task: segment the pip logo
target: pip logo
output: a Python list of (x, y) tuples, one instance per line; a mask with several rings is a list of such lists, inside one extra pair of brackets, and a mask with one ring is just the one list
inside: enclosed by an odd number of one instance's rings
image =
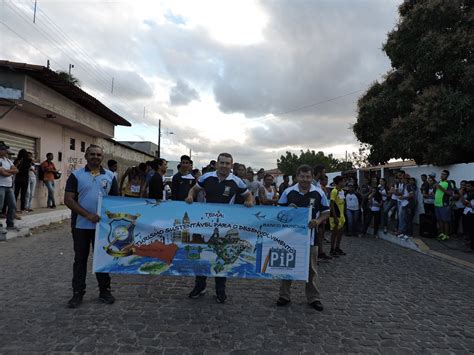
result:
[(271, 248), (270, 251), (270, 267), (279, 268), (295, 268), (295, 257), (296, 253), (295, 251), (291, 252), (290, 252), (285, 249), (281, 248)]

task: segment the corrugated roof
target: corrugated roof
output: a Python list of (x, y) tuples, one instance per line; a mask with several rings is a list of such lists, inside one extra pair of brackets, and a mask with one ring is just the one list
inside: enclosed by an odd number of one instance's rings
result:
[(131, 126), (131, 123), (110, 109), (92, 96), (73, 84), (64, 80), (55, 72), (43, 66), (0, 60), (0, 67), (6, 68), (14, 72), (21, 73), (31, 77), (62, 95), (103, 118), (115, 125), (127, 126)]

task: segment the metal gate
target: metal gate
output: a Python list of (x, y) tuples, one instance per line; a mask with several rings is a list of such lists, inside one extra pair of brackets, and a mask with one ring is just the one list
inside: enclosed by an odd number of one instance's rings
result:
[(2, 130), (0, 130), (0, 141), (4, 141), (6, 145), (10, 146), (10, 152), (14, 153), (14, 157), (16, 157), (20, 149), (25, 149), (29, 152), (33, 153), (34, 160), (38, 157), (37, 146), (37, 139), (33, 137), (26, 136)]

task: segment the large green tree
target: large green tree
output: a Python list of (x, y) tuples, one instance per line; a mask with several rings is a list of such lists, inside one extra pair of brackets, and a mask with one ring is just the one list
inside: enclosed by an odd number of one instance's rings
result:
[(387, 162), (390, 158), (414, 159), (418, 164), (430, 163), (440, 165), (444, 164), (474, 161), (474, 70), (473, 61), (474, 39), (474, 6), (472, 0), (405, 0), (399, 8), (400, 20), (394, 30), (389, 33), (383, 49), (391, 61), (392, 69), (381, 82), (375, 82), (358, 101), (358, 117), (353, 129), (359, 141), (370, 146), (369, 162), (374, 164)]
[(338, 160), (339, 159), (334, 158), (332, 154), (326, 156), (322, 151), (316, 152), (308, 149), (307, 151), (301, 150), (299, 156), (293, 153), (287, 151), (286, 155), (282, 155), (277, 161), (277, 165), (280, 171), (285, 174), (292, 175), (296, 173), (297, 168), (301, 165), (306, 164), (312, 167), (319, 165), (324, 165), (327, 172), (348, 170), (352, 169), (352, 163)]

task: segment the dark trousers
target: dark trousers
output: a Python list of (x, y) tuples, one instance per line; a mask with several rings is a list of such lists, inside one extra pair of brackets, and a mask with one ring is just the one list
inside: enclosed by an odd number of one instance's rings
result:
[[(215, 285), (216, 293), (218, 293), (225, 292), (226, 284), (226, 277), (215, 277)], [(205, 276), (196, 276), (195, 282), (195, 286), (201, 289), (205, 289), (206, 287), (206, 283), (207, 277)]]
[(434, 204), (424, 203), (424, 210), (426, 214), (436, 215), (435, 214), (435, 208)]
[[(90, 250), (90, 246), (94, 247), (95, 237), (95, 230), (73, 228), (72, 233), (74, 245), (74, 250), (75, 254), (73, 268), (73, 274), (72, 285), (74, 293), (81, 292), (85, 292), (86, 286), (87, 263)], [(110, 289), (110, 277), (108, 273), (96, 273), (96, 277), (101, 291)]]
[(473, 251), (474, 249), (474, 215), (473, 213), (469, 213), (466, 215), (464, 215), (465, 219), (464, 220), (466, 229), (465, 232), (469, 237), (470, 239), (470, 247)]
[(27, 197), (28, 185), (28, 179), (25, 180), (21, 179), (15, 179), (15, 185), (14, 190), (15, 200), (17, 200), (20, 193), (21, 191), (20, 202), (21, 209), (23, 212), (26, 208)]
[[(453, 233), (456, 234), (457, 234), (459, 229), (459, 225), (462, 220), (463, 213), (464, 209), (462, 208), (458, 208), (453, 211), (454, 216), (453, 223)], [(463, 233), (465, 233), (464, 226), (463, 227)]]
[(372, 218), (374, 219), (374, 223), (373, 234), (376, 235), (377, 235), (381, 219), (381, 211), (371, 211), (369, 208), (368, 213), (367, 220), (365, 221), (364, 230), (364, 234), (366, 234), (369, 226), (372, 220)]

